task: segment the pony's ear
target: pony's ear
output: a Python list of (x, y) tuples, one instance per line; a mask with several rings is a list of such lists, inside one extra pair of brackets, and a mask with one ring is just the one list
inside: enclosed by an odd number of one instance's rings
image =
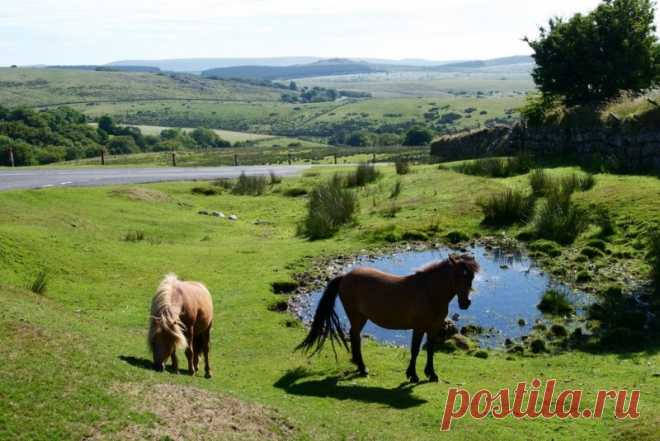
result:
[(456, 265), (457, 263), (456, 256), (450, 254), (448, 258), (449, 262), (453, 265)]

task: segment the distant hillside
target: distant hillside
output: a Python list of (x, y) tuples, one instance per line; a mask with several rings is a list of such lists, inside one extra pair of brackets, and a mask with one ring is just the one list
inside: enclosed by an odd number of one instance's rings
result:
[(438, 71), (473, 71), (488, 68), (523, 65), (528, 65), (531, 67), (534, 63), (532, 56), (512, 56), (510, 57), (506, 57), (487, 60), (476, 60), (453, 63), (443, 65), (430, 68), (429, 70)]
[(213, 80), (190, 74), (114, 72), (72, 69), (22, 68), (0, 68), (0, 102), (7, 106), (47, 106), (59, 104), (85, 104), (92, 106), (104, 102), (126, 102), (160, 100), (172, 100), (275, 101), (280, 100), (281, 90), (262, 85), (223, 80)]
[(113, 66), (91, 65), (57, 65), (53, 66), (42, 66), (42, 68), (55, 69), (80, 70), (87, 71), (114, 72), (134, 72), (157, 73), (161, 71), (159, 68), (150, 66), (130, 65), (132, 66)]
[(201, 73), (204, 77), (213, 78), (240, 78), (270, 80), (277, 80), (312, 77), (346, 75), (382, 72), (382, 70), (378, 69), (367, 63), (353, 61), (345, 59), (331, 59), (319, 61), (309, 64), (286, 66), (241, 66), (213, 69), (207, 70)]

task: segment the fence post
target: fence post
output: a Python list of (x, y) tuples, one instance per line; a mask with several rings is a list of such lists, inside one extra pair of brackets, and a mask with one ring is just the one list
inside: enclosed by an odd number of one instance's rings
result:
[(10, 144), (9, 149), (9, 156), (11, 167), (15, 167), (14, 157), (13, 148)]
[(372, 161), (375, 165), (376, 161), (376, 154), (374, 151), (372, 154)]
[(238, 166), (238, 158), (236, 153), (234, 153), (234, 166)]
[(291, 165), (292, 163), (292, 159), (291, 154), (292, 153), (288, 152), (288, 164)]
[(105, 165), (105, 151), (103, 150), (101, 150), (101, 165)]
[(336, 166), (337, 162), (337, 155), (338, 154), (334, 153), (334, 163)]
[(172, 166), (175, 167), (176, 167), (176, 153), (174, 152), (171, 153), (172, 161)]

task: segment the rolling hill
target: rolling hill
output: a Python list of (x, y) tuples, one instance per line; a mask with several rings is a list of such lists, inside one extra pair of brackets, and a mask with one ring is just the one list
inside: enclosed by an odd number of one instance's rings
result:
[(329, 59), (308, 64), (304, 64), (288, 66), (240, 66), (212, 69), (202, 72), (202, 77), (213, 78), (222, 78), (226, 79), (233, 78), (254, 79), (265, 80), (288, 79), (312, 77), (376, 73), (381, 71), (381, 70), (365, 62), (357, 62), (346, 59)]

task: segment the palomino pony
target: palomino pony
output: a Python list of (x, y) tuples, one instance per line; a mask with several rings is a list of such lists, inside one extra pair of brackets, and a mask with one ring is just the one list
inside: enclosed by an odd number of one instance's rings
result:
[(362, 358), (360, 333), (368, 319), (383, 328), (400, 330), (412, 329), (411, 359), (406, 374), (412, 383), (419, 381), (416, 371), (416, 361), (423, 335), (427, 334), (427, 363), (424, 371), (430, 382), (439, 381), (433, 366), (434, 339), (443, 328), (448, 312), (448, 305), (456, 294), (460, 308), (465, 310), (472, 304), (469, 297), (474, 276), (479, 270), (479, 265), (471, 255), (452, 255), (444, 261), (433, 263), (413, 274), (402, 277), (389, 274), (370, 268), (358, 268), (329, 282), (319, 303), (308, 335), (297, 348), (306, 352), (313, 348), (312, 356), (321, 350), (325, 341), (329, 337), (334, 348), (334, 342), (340, 342), (348, 351), (348, 346), (338, 317), (334, 309), (335, 299), (339, 296), (350, 322), (350, 337), (353, 363), (357, 365), (360, 375), (367, 375), (368, 371)]
[(208, 359), (211, 326), (213, 319), (213, 305), (210, 293), (203, 284), (196, 282), (186, 282), (179, 280), (175, 274), (168, 274), (161, 282), (152, 301), (148, 341), (153, 357), (155, 371), (164, 371), (164, 364), (171, 355), (172, 367), (178, 374), (178, 362), (176, 354), (176, 347), (185, 348), (189, 371), (192, 376), (198, 371), (199, 355), (203, 351), (205, 366), (205, 378), (211, 378), (211, 372)]

